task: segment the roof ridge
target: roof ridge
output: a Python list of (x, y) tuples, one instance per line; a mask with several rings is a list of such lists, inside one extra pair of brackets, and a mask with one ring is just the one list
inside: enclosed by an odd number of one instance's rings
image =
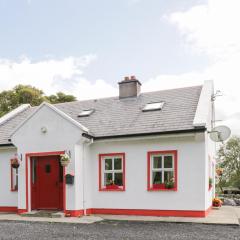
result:
[[(93, 101), (104, 100), (111, 99), (115, 99), (117, 98), (118, 100), (118, 96), (113, 96), (111, 97), (96, 98), (81, 100), (75, 100), (75, 101), (59, 103), (53, 104), (52, 105), (56, 106), (65, 104), (69, 104), (83, 102)], [(170, 91), (174, 90), (187, 89), (192, 88), (203, 87), (203, 85), (194, 85), (192, 86), (183, 87), (175, 88), (165, 89), (153, 91), (149, 91), (140, 93), (140, 95), (138, 96), (140, 96), (144, 94), (148, 94), (160, 92)]]

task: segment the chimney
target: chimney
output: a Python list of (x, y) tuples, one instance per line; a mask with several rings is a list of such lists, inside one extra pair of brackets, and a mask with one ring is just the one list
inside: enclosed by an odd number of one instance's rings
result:
[(125, 98), (132, 97), (136, 97), (140, 94), (141, 90), (141, 84), (139, 80), (137, 80), (135, 76), (128, 77), (128, 76), (124, 78), (124, 80), (118, 83), (119, 85), (119, 97), (120, 99)]

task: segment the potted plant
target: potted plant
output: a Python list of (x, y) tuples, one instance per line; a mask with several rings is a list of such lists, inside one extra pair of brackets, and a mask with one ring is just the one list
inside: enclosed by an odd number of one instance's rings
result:
[(20, 164), (20, 163), (17, 157), (15, 157), (11, 159), (11, 166), (14, 168), (18, 168)]
[(213, 179), (211, 178), (209, 178), (209, 189), (213, 188), (212, 187)]
[(222, 176), (223, 174), (223, 169), (222, 168), (218, 168), (217, 170), (216, 168), (216, 172), (218, 176)]
[(153, 189), (164, 189), (165, 188), (165, 184), (164, 184), (160, 181), (155, 181), (153, 184)]
[(218, 208), (222, 206), (222, 201), (218, 198), (214, 198), (212, 201), (212, 206), (214, 207), (218, 207)]
[(171, 180), (165, 182), (165, 187), (166, 189), (170, 189), (174, 188), (175, 185), (174, 178), (169, 179)]
[(63, 167), (66, 167), (70, 162), (70, 158), (68, 154), (66, 152), (65, 154), (61, 154), (60, 157), (60, 162)]
[(106, 185), (106, 189), (119, 189), (119, 186), (115, 184), (113, 180), (108, 180)]

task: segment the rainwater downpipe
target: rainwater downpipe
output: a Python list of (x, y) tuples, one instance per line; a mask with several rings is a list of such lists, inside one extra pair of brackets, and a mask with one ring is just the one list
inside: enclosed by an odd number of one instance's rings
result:
[(85, 197), (85, 146), (87, 146), (87, 147), (91, 145), (93, 142), (93, 138), (89, 139), (88, 139), (83, 142), (82, 158), (82, 162), (83, 176), (83, 189), (82, 193), (83, 197), (83, 207), (84, 215), (86, 215), (86, 211), (85, 202), (86, 204)]

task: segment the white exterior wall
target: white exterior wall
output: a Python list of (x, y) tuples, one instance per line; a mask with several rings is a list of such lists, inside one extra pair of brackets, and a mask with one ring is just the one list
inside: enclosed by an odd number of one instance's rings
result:
[[(88, 156), (86, 158), (88, 173), (86, 180), (92, 187), (87, 189), (88, 192), (85, 199), (87, 208), (102, 208), (125, 209), (146, 209), (169, 210), (198, 210), (202, 211), (207, 209), (205, 201), (206, 172), (205, 159), (205, 148), (204, 135), (196, 137), (193, 135), (189, 137), (161, 138), (149, 140), (136, 140), (114, 141), (96, 142), (89, 146)], [(147, 151), (164, 151), (167, 150), (178, 150), (178, 191), (147, 191)], [(124, 152), (126, 155), (126, 191), (122, 192), (100, 192), (98, 189), (99, 180), (98, 175), (98, 154), (103, 153), (113, 153), (115, 152)]]
[(14, 191), (13, 193), (11, 190), (11, 171), (10, 160), (14, 155), (16, 153), (16, 149), (14, 148), (0, 148), (0, 184), (1, 182), (0, 191), (0, 207), (17, 207), (18, 193)]
[[(205, 133), (205, 137), (206, 141), (205, 140), (206, 149), (205, 153), (206, 165), (206, 174), (207, 184), (205, 194), (205, 198), (206, 204), (208, 207), (212, 206), (212, 199), (214, 198), (215, 194), (215, 171), (216, 159), (215, 161), (216, 153), (216, 143), (211, 140), (209, 132), (211, 131), (214, 126), (215, 117), (214, 114), (214, 102), (210, 101), (209, 104), (208, 108), (209, 110), (207, 123), (206, 127), (208, 132)], [(209, 190), (208, 184), (209, 182), (209, 174), (210, 172), (210, 176), (213, 180), (212, 188)], [(209, 157), (211, 160), (211, 166), (209, 166)], [(212, 163), (214, 163), (214, 167), (213, 168)]]
[[(29, 119), (12, 137), (12, 141), (18, 148), (18, 154), (23, 156), (23, 159), (19, 168), (19, 174), (21, 176), (19, 179), (18, 209), (26, 209), (26, 196), (25, 161), (26, 161), (25, 156), (28, 153), (53, 152), (66, 150), (71, 152), (71, 161), (67, 168), (65, 173), (71, 173), (75, 174), (75, 182), (74, 186), (66, 185), (66, 210), (82, 209), (82, 201), (81, 186), (82, 182), (80, 172), (76, 169), (80, 169), (81, 161), (81, 153), (82, 149), (81, 145), (82, 133), (80, 129), (69, 121), (68, 121), (47, 106), (43, 106), (40, 110)], [(28, 184), (28, 188), (29, 210), (31, 209), (30, 190), (30, 184)], [(41, 127), (47, 127), (47, 132), (45, 134), (41, 132)], [(28, 167), (28, 180), (30, 180), (30, 167)]]

